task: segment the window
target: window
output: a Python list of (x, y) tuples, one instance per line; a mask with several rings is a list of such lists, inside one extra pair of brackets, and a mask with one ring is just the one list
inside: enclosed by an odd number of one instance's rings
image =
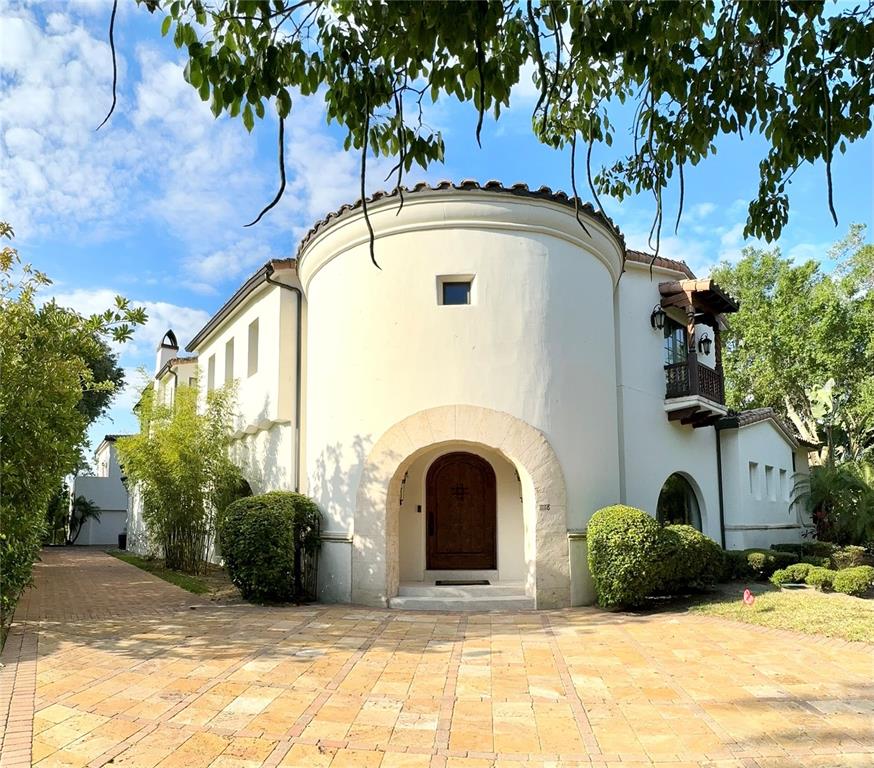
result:
[(759, 499), (761, 496), (759, 476), (758, 468), (759, 466), (757, 462), (749, 462), (749, 485), (750, 493), (754, 498)]
[(191, 387), (197, 386), (196, 385), (197, 380), (195, 376), (192, 376), (188, 377), (188, 386)]
[(454, 275), (441, 275), (437, 277), (437, 300), (439, 305), (469, 305), (474, 303), (473, 283), (474, 275), (470, 274), (458, 274)]
[(774, 475), (774, 467), (766, 464), (765, 471), (765, 485), (766, 495), (769, 500), (775, 501), (777, 497)]
[(443, 282), (443, 305), (459, 305), (470, 304), (470, 282), (464, 281), (457, 282)]
[(663, 524), (682, 524), (689, 525), (701, 531), (702, 527), (700, 509), (695, 492), (688, 480), (680, 474), (674, 473), (669, 476), (662, 488), (657, 503), (657, 520)]
[(780, 494), (781, 499), (788, 501), (790, 500), (790, 491), (787, 479), (787, 472), (784, 468), (779, 470)]
[(247, 354), (248, 358), (247, 375), (251, 376), (257, 373), (258, 367), (259, 322), (257, 318), (248, 325), (248, 341)]
[(208, 392), (213, 390), (215, 386), (215, 355), (213, 354), (208, 358), (207, 373), (207, 390)]
[(670, 318), (666, 318), (664, 328), (664, 365), (671, 365), (685, 363), (687, 354), (687, 329), (679, 323)]
[(234, 377), (234, 339), (232, 338), (226, 342), (225, 349), (224, 383), (227, 384), (231, 383)]

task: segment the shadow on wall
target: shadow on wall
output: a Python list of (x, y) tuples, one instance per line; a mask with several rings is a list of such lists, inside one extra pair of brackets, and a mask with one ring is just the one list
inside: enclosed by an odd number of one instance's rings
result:
[[(293, 490), (293, 470), (292, 463), (294, 458), (293, 437), (293, 423), (273, 422), (265, 429), (259, 429), (253, 433), (245, 433), (235, 440), (233, 457), (255, 494), (263, 493), (272, 490)], [(258, 423), (265, 423), (269, 418), (271, 400), (267, 395), (258, 415)], [(287, 446), (283, 446), (283, 437), (288, 434)]]
[(356, 435), (352, 444), (347, 450), (341, 443), (335, 443), (326, 447), (314, 462), (314, 471), (309, 480), (309, 494), (318, 505), (323, 514), (323, 529), (347, 533), (352, 533), (360, 481), (364, 466), (374, 442), (370, 435)]

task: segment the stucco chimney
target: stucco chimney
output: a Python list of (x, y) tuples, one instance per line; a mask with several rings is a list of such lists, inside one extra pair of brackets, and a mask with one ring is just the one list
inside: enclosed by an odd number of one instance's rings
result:
[(177, 356), (179, 349), (178, 343), (174, 332), (170, 329), (165, 334), (157, 348), (155, 373), (156, 375), (169, 360)]

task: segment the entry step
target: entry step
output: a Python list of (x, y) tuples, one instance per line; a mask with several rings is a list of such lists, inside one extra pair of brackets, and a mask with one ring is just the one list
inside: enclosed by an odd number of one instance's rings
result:
[(399, 595), (389, 600), (390, 607), (395, 609), (429, 611), (488, 611), (497, 610), (508, 611), (533, 610), (535, 606), (534, 598), (526, 595), (523, 583), (501, 583), (485, 585), (441, 586), (426, 582), (413, 582), (399, 584)]

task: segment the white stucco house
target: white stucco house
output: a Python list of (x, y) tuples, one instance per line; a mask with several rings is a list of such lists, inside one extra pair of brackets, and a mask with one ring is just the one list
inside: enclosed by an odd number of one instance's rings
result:
[(94, 459), (95, 475), (78, 475), (73, 478), (72, 487), (72, 498), (83, 496), (97, 506), (100, 511), (100, 519), (91, 518), (84, 522), (76, 540), (77, 545), (118, 546), (118, 536), (125, 531), (128, 514), (128, 493), (123, 483), (116, 450), (116, 440), (124, 435), (110, 435), (105, 436), (96, 449)]
[[(206, 391), (236, 379), (239, 397), (235, 455), (254, 490), (297, 489), (313, 497), (323, 512), (319, 580), (321, 600), (398, 607), (453, 606), (452, 596), (475, 604), (543, 608), (583, 604), (593, 600), (584, 552), (587, 521), (598, 508), (618, 502), (636, 506), (664, 519), (687, 521), (731, 549), (800, 539), (803, 523), (788, 497), (794, 475), (807, 470), (807, 448), (770, 410), (731, 414), (724, 404), (719, 336), (738, 304), (709, 279), (697, 279), (685, 264), (629, 250), (617, 226), (587, 205), (576, 209), (566, 194), (519, 185), (447, 183), (404, 190), (377, 194), (367, 200), (378, 268), (370, 260), (368, 228), (360, 201), (326, 216), (305, 235), (294, 258), (270, 261), (248, 279), (187, 345), (185, 365)], [(159, 382), (180, 363), (175, 342), (157, 357)], [(487, 580), (488, 584), (456, 593), (436, 581)]]

